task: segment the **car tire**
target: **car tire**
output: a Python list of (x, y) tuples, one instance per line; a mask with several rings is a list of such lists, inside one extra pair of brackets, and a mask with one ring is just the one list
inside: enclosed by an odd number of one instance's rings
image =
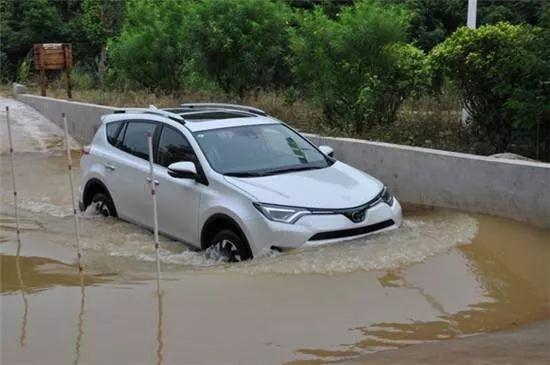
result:
[(209, 250), (214, 249), (217, 255), (222, 257), (224, 262), (238, 262), (252, 259), (252, 254), (247, 242), (237, 233), (228, 229), (222, 229), (215, 235), (213, 237), (209, 243)]
[(98, 192), (93, 195), (92, 200), (90, 205), (95, 207), (94, 213), (96, 213), (105, 217), (111, 216), (115, 217), (117, 216), (116, 211), (114, 204), (111, 199), (108, 195), (102, 192)]

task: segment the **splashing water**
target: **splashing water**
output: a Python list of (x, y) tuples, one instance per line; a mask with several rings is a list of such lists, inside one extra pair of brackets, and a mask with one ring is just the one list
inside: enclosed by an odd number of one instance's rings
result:
[[(365, 271), (396, 268), (423, 261), (427, 257), (444, 252), (460, 244), (469, 243), (477, 233), (477, 220), (467, 214), (440, 210), (405, 219), (403, 226), (398, 229), (355, 240), (311, 248), (298, 249), (284, 253), (267, 250), (251, 261), (231, 264), (225, 263), (220, 257), (208, 252), (193, 251), (181, 243), (164, 238), (161, 242), (160, 258), (165, 270), (175, 270), (221, 272), (231, 272), (244, 274), (341, 274), (361, 270)], [(120, 258), (140, 262), (155, 262), (155, 256), (150, 232), (111, 218), (99, 218), (92, 221), (96, 232), (83, 238), (84, 248), (91, 251), (102, 252), (112, 258)], [(97, 224), (109, 226), (97, 229)], [(85, 227), (92, 222), (83, 221)]]

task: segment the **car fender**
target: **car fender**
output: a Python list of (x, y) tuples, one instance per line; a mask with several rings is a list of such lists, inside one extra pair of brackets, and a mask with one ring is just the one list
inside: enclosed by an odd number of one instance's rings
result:
[(226, 216), (232, 220), (237, 224), (244, 235), (253, 253), (257, 252), (254, 242), (252, 238), (246, 222), (249, 212), (246, 212), (243, 208), (241, 212), (239, 209), (235, 210), (231, 209), (226, 206), (220, 205), (213, 205), (204, 210), (199, 217), (199, 228), (198, 232), (199, 234), (198, 241), (200, 244), (200, 238), (204, 227), (208, 220), (212, 217), (216, 215), (222, 215)]
[(104, 176), (103, 175), (100, 169), (95, 164), (91, 166), (91, 168), (86, 170), (85, 175), (84, 173), (81, 180), (81, 184), (79, 188), (80, 198), (83, 202), (83, 197), (85, 190), (86, 186), (90, 181), (95, 180), (96, 180), (103, 184), (108, 191), (110, 189), (109, 188), (105, 182)]

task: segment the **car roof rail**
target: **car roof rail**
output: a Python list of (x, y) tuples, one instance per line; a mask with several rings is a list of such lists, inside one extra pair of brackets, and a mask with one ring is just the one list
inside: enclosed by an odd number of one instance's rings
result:
[(112, 112), (116, 114), (127, 113), (141, 113), (157, 115), (166, 117), (177, 122), (184, 124), (185, 122), (184, 118), (180, 115), (173, 112), (161, 109), (156, 108), (154, 105), (150, 105), (149, 108), (130, 108), (118, 109)]
[(260, 109), (254, 107), (235, 104), (219, 103), (184, 103), (180, 106), (188, 111), (203, 109), (201, 110), (208, 109), (217, 109), (234, 110), (243, 111), (251, 113), (262, 116), (266, 116), (267, 114), (266, 112)]

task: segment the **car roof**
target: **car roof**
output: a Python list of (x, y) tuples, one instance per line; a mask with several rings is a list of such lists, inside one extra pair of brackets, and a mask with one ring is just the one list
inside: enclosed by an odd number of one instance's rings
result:
[(113, 114), (103, 116), (101, 120), (105, 123), (116, 121), (132, 119), (146, 119), (158, 121), (163, 121), (174, 126), (183, 126), (191, 132), (195, 132), (216, 129), (234, 127), (256, 125), (281, 123), (280, 121), (267, 115), (266, 113), (259, 109), (251, 107), (229, 104), (217, 104), (200, 103), (196, 104), (182, 104), (182, 108), (170, 108), (158, 109), (152, 106), (148, 109), (144, 108), (128, 108), (116, 110)]

